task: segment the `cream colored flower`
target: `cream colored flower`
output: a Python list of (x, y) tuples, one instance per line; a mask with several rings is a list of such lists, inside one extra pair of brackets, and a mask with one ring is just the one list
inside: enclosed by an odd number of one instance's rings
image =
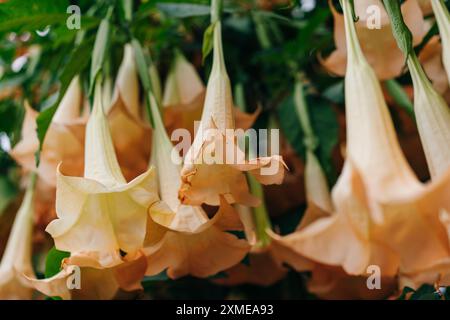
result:
[[(185, 157), (182, 172), (182, 183), (179, 195), (182, 202), (186, 204), (199, 205), (203, 203), (211, 205), (219, 205), (221, 195), (230, 203), (238, 203), (255, 206), (259, 201), (249, 193), (244, 171), (249, 171), (263, 184), (281, 183), (284, 175), (284, 164), (280, 156), (276, 155), (269, 157), (258, 158), (253, 161), (245, 161), (245, 155), (237, 146), (236, 139), (226, 138), (228, 129), (235, 129), (230, 82), (226, 71), (222, 49), (221, 32), (221, 23), (217, 22), (214, 29), (214, 49), (213, 66), (208, 83), (204, 107), (200, 124), (192, 145)], [(276, 170), (270, 174), (264, 175), (261, 169), (269, 167)], [(210, 164), (206, 163), (205, 158), (215, 158), (216, 156), (222, 159), (214, 160)], [(227, 164), (226, 157), (230, 156), (235, 154), (234, 160)]]
[(150, 213), (151, 221), (151, 229), (160, 231), (154, 233), (147, 239), (145, 253), (148, 258), (148, 264), (147, 275), (157, 274), (166, 269), (169, 277), (178, 278), (187, 275), (206, 277), (213, 275), (234, 265), (244, 258), (249, 249), (245, 240), (241, 240), (226, 231), (240, 229), (241, 227), (238, 216), (231, 206), (222, 199), (219, 210), (211, 220), (201, 207), (182, 204), (178, 198), (178, 191), (181, 184), (180, 165), (182, 160), (177, 153), (173, 152), (173, 147), (167, 135), (157, 109), (156, 102), (152, 97), (153, 118), (155, 123), (152, 160), (158, 170), (159, 191), (162, 202), (154, 206), (154, 210)]
[[(384, 80), (394, 78), (401, 74), (404, 67), (405, 61), (404, 57), (397, 44), (392, 34), (389, 18), (385, 10), (381, 0), (354, 0), (355, 12), (359, 19), (356, 23), (356, 29), (361, 44), (361, 48), (367, 60), (375, 71), (376, 75), (380, 80)], [(336, 11), (332, 4), (330, 4), (334, 19), (334, 37), (336, 46), (336, 50), (322, 62), (325, 68), (336, 75), (342, 76), (346, 73), (347, 53), (344, 25), (345, 25), (343, 16)], [(423, 15), (420, 7), (416, 0), (408, 0), (402, 6), (402, 12), (406, 23), (412, 32), (415, 45), (419, 44), (425, 35), (425, 31)], [(380, 12), (380, 24), (378, 29), (377, 22), (377, 12)]]
[(450, 14), (446, 6), (442, 0), (430, 0), (437, 23), (439, 28), (439, 32), (443, 49), (442, 60), (443, 58), (443, 63), (445, 67), (449, 81), (450, 81)]
[[(58, 167), (57, 180), (56, 209), (58, 218), (48, 225), (47, 230), (53, 238), (57, 249), (70, 252), (70, 258), (65, 262), (69, 265), (74, 264), (82, 267), (105, 268), (116, 266), (128, 260), (132, 260), (137, 257), (142, 247), (146, 235), (147, 209), (158, 200), (155, 176), (153, 168), (127, 183), (120, 169), (113, 146), (111, 136), (103, 110), (101, 85), (96, 84), (93, 109), (86, 128), (85, 161), (84, 177), (73, 177), (64, 175), (64, 163)], [(122, 256), (121, 251), (127, 255)]]
[(33, 202), (35, 177), (33, 175), (28, 187), (21, 205), (17, 213), (0, 265), (0, 299), (5, 300), (23, 300), (32, 298), (33, 290), (24, 276), (35, 277), (31, 261), (32, 253), (32, 241), (33, 219), (34, 209)]

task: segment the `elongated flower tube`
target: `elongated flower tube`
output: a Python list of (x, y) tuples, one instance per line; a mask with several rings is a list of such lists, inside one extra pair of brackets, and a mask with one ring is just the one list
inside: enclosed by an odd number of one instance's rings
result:
[(31, 261), (32, 253), (32, 237), (34, 208), (33, 203), (34, 188), (36, 176), (33, 172), (31, 178), (21, 205), (18, 211), (11, 231), (8, 240), (7, 245), (0, 263), (0, 299), (5, 300), (23, 300), (32, 298), (33, 290), (24, 276), (35, 277)]
[[(195, 121), (199, 121), (201, 117), (205, 98), (205, 87), (194, 66), (177, 50), (175, 53), (174, 61), (166, 81), (163, 100), (164, 112), (164, 123), (169, 133), (172, 133), (175, 129), (182, 128), (188, 129), (193, 137), (194, 133)], [(247, 129), (251, 127), (260, 113), (259, 109), (252, 114), (244, 113), (237, 108), (233, 108), (236, 128)]]
[(423, 185), (419, 183), (406, 161), (399, 146), (394, 129), (379, 83), (373, 70), (366, 60), (359, 45), (353, 20), (349, 0), (343, 1), (348, 57), (345, 85), (347, 129), (347, 158), (342, 172), (332, 192), (333, 205), (335, 213), (315, 221), (291, 236), (286, 237), (297, 253), (317, 263), (334, 266), (341, 266), (348, 275), (365, 275), (368, 265), (378, 265), (386, 277), (393, 277), (400, 268), (407, 270), (418, 270), (438, 260), (448, 256), (449, 252), (445, 231), (439, 220), (439, 208), (449, 206), (445, 191), (447, 186), (443, 184)]
[[(125, 260), (134, 260), (142, 248), (146, 233), (147, 209), (158, 200), (154, 169), (152, 168), (128, 183), (123, 176), (116, 157), (101, 99), (102, 95), (101, 87), (98, 82), (95, 87), (94, 104), (86, 129), (85, 158), (85, 168), (83, 177), (66, 176), (63, 172), (64, 164), (58, 166), (57, 181), (56, 210), (58, 218), (48, 225), (47, 230), (53, 238), (57, 249), (72, 253), (66, 263), (85, 267), (104, 268), (117, 266)], [(127, 253), (123, 258), (121, 252)]]
[(250, 195), (243, 171), (249, 171), (261, 182), (265, 184), (281, 184), (284, 174), (284, 164), (280, 156), (276, 155), (254, 159), (245, 162), (245, 154), (238, 148), (236, 139), (227, 137), (227, 129), (230, 137), (230, 130), (234, 134), (235, 125), (232, 104), (233, 106), (230, 82), (226, 70), (223, 54), (221, 35), (221, 23), (218, 19), (214, 25), (213, 41), (214, 45), (213, 64), (211, 74), (208, 82), (206, 96), (201, 120), (193, 143), (185, 157), (182, 172), (182, 183), (179, 194), (181, 201), (186, 204), (199, 205), (203, 203), (211, 205), (219, 205), (221, 195), (230, 203), (238, 203), (254, 206), (258, 204), (258, 199)]
[(449, 80), (450, 82), (450, 13), (445, 5), (443, 0), (430, 0), (433, 11), (439, 28), (439, 32), (443, 49), (442, 57), (444, 66)]
[(414, 110), (418, 128), (431, 176), (433, 179), (442, 176), (450, 167), (450, 110), (443, 98), (436, 92), (421, 66), (417, 57), (413, 52), (408, 59), (408, 66), (413, 80), (414, 90)]
[(154, 125), (152, 159), (158, 171), (159, 191), (162, 202), (154, 206), (154, 210), (150, 213), (152, 229), (160, 231), (154, 233), (147, 239), (145, 253), (148, 258), (147, 275), (157, 274), (166, 269), (169, 277), (176, 278), (190, 274), (199, 277), (207, 277), (213, 275), (234, 265), (244, 258), (249, 249), (248, 245), (245, 240), (240, 240), (226, 230), (237, 230), (242, 228), (237, 214), (223, 198), (218, 212), (210, 219), (201, 207), (182, 204), (178, 198), (178, 190), (181, 184), (180, 165), (181, 159), (173, 147), (168, 137), (159, 114), (155, 98), (151, 94), (152, 114)]
[(139, 85), (134, 52), (133, 48), (131, 44), (126, 44), (124, 48), (124, 56), (116, 78), (115, 89), (112, 104), (107, 106), (106, 112), (111, 133), (119, 164), (127, 181), (130, 181), (147, 170), (150, 153), (151, 144), (147, 142), (151, 140), (151, 128), (142, 118), (143, 114), (139, 99)]
[[(118, 71), (115, 86), (113, 97), (114, 102), (120, 95), (128, 111), (134, 116), (139, 117), (140, 115), (139, 88), (139, 84), (134, 56), (134, 52), (133, 48), (131, 44), (126, 44), (124, 48), (124, 52), (122, 61)], [(108, 111), (107, 109), (104, 110)]]
[[(397, 46), (391, 31), (389, 18), (381, 0), (358, 0), (354, 1), (355, 13), (358, 18), (356, 25), (357, 34), (360, 40), (362, 50), (368, 61), (375, 71), (377, 77), (381, 80), (391, 79), (401, 74), (404, 66), (404, 56)], [(342, 76), (346, 73), (347, 51), (345, 33), (345, 24), (343, 16), (337, 12), (330, 0), (330, 5), (334, 19), (334, 38), (337, 49), (323, 61), (324, 68), (337, 75)], [(425, 34), (424, 21), (422, 12), (420, 7), (416, 0), (410, 0), (402, 3), (402, 10), (405, 21), (412, 31), (415, 46), (421, 42)]]

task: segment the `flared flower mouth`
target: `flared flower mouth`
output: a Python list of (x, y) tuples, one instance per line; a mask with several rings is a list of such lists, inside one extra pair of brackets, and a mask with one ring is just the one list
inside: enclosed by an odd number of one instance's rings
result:
[(76, 264), (84, 267), (103, 268), (115, 266), (123, 262), (121, 252), (127, 253), (126, 259), (133, 259), (142, 247), (146, 234), (147, 208), (159, 200), (156, 188), (155, 174), (153, 168), (128, 183), (123, 176), (116, 157), (101, 100), (101, 87), (98, 83), (95, 88), (94, 105), (86, 130), (85, 157), (85, 168), (84, 177), (75, 177), (65, 176), (60, 169), (57, 175), (57, 186), (56, 207), (58, 219), (54, 220), (48, 225), (47, 230), (53, 237), (57, 248), (72, 253), (67, 264)]

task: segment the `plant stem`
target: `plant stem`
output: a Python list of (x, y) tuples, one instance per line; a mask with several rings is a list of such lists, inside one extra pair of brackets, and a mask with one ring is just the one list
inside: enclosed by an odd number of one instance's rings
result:
[(315, 135), (312, 127), (307, 106), (304, 95), (303, 85), (301, 81), (300, 76), (298, 76), (295, 84), (294, 95), (294, 100), (297, 113), (304, 135), (304, 144), (307, 149), (313, 152), (317, 148), (318, 144), (318, 140)]

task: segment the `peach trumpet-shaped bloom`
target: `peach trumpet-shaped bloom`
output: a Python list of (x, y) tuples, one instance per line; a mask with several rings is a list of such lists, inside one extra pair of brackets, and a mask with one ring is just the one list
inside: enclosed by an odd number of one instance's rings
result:
[(439, 32), (443, 49), (442, 58), (445, 69), (447, 73), (448, 79), (450, 82), (450, 14), (446, 6), (442, 0), (430, 0), (435, 17), (439, 28)]
[(237, 264), (248, 253), (249, 247), (245, 240), (241, 240), (226, 231), (242, 229), (238, 215), (229, 204), (222, 198), (218, 212), (210, 219), (201, 207), (182, 204), (178, 198), (178, 191), (181, 184), (180, 166), (181, 160), (177, 152), (172, 152), (174, 148), (167, 135), (157, 109), (156, 102), (152, 96), (152, 112), (155, 125), (152, 155), (152, 160), (158, 171), (159, 193), (162, 201), (153, 207), (154, 209), (150, 214), (150, 220), (151, 230), (157, 230), (147, 238), (145, 252), (148, 259), (147, 275), (155, 275), (167, 269), (167, 273), (170, 278), (177, 278), (187, 275), (192, 275), (198, 277), (208, 277)]
[[(404, 56), (398, 47), (395, 39), (391, 31), (390, 21), (385, 9), (381, 0), (359, 0), (354, 2), (355, 14), (359, 19), (356, 23), (356, 28), (363, 52), (370, 65), (374, 68), (377, 77), (381, 80), (385, 80), (397, 77), (401, 74), (405, 64)], [(336, 49), (332, 54), (322, 61), (323, 66), (332, 73), (340, 76), (344, 76), (346, 71), (347, 55), (347, 50), (345, 34), (344, 19), (343, 15), (339, 14), (330, 1), (330, 5), (334, 19), (334, 37)], [(420, 44), (425, 34), (424, 21), (422, 12), (420, 7), (416, 0), (407, 0), (401, 7), (405, 22), (412, 32), (414, 45)]]
[[(195, 125), (195, 121), (199, 121), (201, 117), (205, 98), (205, 87), (194, 66), (183, 56), (181, 52), (176, 51), (174, 61), (166, 81), (163, 100), (164, 123), (170, 135), (177, 128), (184, 128), (189, 130), (192, 136), (194, 135)], [(236, 128), (247, 129), (251, 127), (256, 119), (259, 115), (260, 111), (259, 109), (251, 115), (241, 111), (237, 108), (233, 108)]]
[(84, 120), (80, 116), (80, 111), (82, 99), (81, 94), (81, 89), (78, 77), (74, 77), (69, 86), (66, 93), (58, 107), (51, 124), (47, 132), (46, 138), (43, 144), (39, 168), (36, 169), (35, 157), (35, 153), (38, 149), (39, 143), (36, 133), (36, 119), (39, 113), (34, 110), (25, 101), (25, 118), (22, 126), (21, 139), (17, 145), (11, 150), (11, 155), (27, 173), (36, 170), (38, 177), (42, 180), (50, 187), (56, 187), (56, 167), (61, 161), (65, 162), (67, 171), (73, 174), (81, 174), (83, 169)]
[[(236, 140), (226, 138), (228, 129), (235, 129), (230, 81), (227, 74), (222, 50), (221, 31), (221, 23), (217, 22), (214, 29), (214, 46), (213, 65), (207, 88), (206, 96), (201, 120), (194, 140), (184, 159), (184, 165), (181, 172), (182, 178), (182, 183), (179, 194), (182, 203), (196, 205), (204, 203), (211, 205), (220, 205), (220, 196), (224, 196), (227, 202), (254, 206), (258, 204), (258, 200), (249, 193), (248, 186), (243, 172), (248, 171), (264, 184), (281, 184), (284, 174), (284, 163), (280, 156), (276, 155), (254, 159), (250, 161), (245, 161), (245, 154), (238, 148)], [(270, 168), (270, 174), (266, 174), (261, 170)], [(207, 163), (206, 158), (215, 158), (211, 163)], [(226, 157), (235, 158), (230, 161), (226, 161)]]
[(176, 51), (174, 60), (165, 83), (163, 99), (162, 103), (164, 107), (164, 122), (169, 133), (178, 128), (185, 128), (189, 130), (194, 135), (194, 121), (198, 121), (201, 117), (205, 93), (205, 88), (201, 79), (192, 64), (188, 62), (181, 52)]
[[(342, 267), (348, 275), (365, 275), (368, 265), (378, 265), (386, 277), (394, 276), (400, 267), (404, 270), (419, 270), (435, 261), (448, 256), (449, 252), (445, 231), (439, 219), (440, 207), (448, 207), (449, 203), (445, 196), (446, 184), (441, 183), (424, 186), (417, 180), (402, 153), (395, 132), (379, 83), (373, 70), (369, 65), (359, 45), (355, 27), (352, 19), (349, 1), (345, 0), (344, 5), (345, 26), (348, 51), (348, 59), (345, 86), (347, 125), (347, 157), (343, 171), (332, 191), (334, 213), (316, 220), (294, 234), (285, 237), (284, 241), (300, 255), (320, 264)], [(310, 211), (315, 208), (310, 205)]]
[(34, 208), (33, 203), (35, 177), (33, 172), (32, 177), (20, 207), (15, 218), (2, 259), (0, 263), (0, 299), (5, 300), (19, 300), (31, 299), (33, 294), (33, 289), (24, 276), (35, 277), (31, 261), (32, 253), (32, 237)]
[[(65, 262), (69, 265), (73, 264), (83, 267), (104, 268), (117, 266), (125, 260), (133, 260), (142, 248), (146, 233), (147, 213), (149, 207), (159, 200), (157, 193), (154, 169), (152, 168), (128, 183), (123, 176), (116, 157), (109, 128), (103, 111), (101, 86), (96, 84), (93, 109), (86, 128), (85, 157), (85, 168), (83, 177), (66, 176), (63, 172), (64, 163), (58, 167), (57, 179), (56, 209), (58, 218), (53, 221), (48, 225), (46, 231), (54, 238), (56, 249), (70, 252), (70, 258)], [(123, 258), (121, 252), (127, 253)]]

